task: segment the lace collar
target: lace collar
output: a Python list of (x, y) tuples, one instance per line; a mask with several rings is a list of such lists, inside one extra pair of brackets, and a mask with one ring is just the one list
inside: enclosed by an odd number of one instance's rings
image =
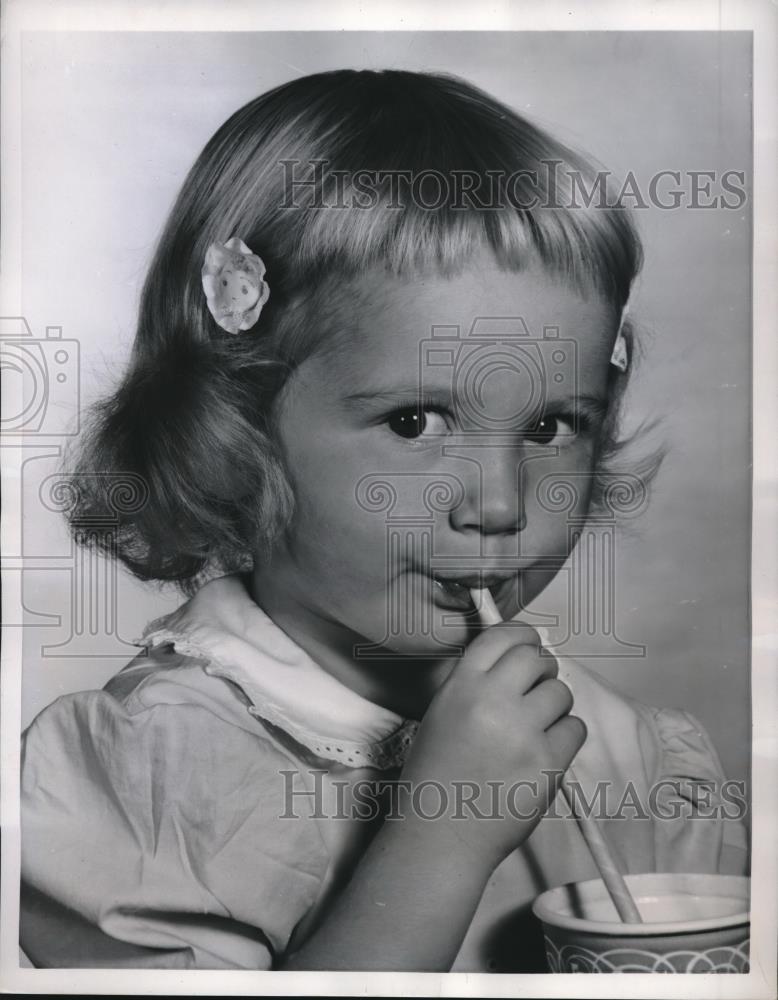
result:
[(369, 766), (383, 769), (402, 765), (419, 725), (362, 697), (320, 667), (251, 599), (239, 575), (217, 578), (204, 585), (192, 599), (173, 613), (152, 621), (135, 644), (147, 648), (170, 645), (183, 655), (204, 660), (206, 672), (237, 683), (250, 701), (250, 713), (280, 728), (318, 757), (352, 767)]

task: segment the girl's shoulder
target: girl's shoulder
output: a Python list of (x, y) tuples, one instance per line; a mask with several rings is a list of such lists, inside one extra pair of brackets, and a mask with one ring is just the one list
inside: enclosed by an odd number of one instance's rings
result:
[(178, 706), (182, 708), (199, 706), (226, 724), (250, 731), (257, 731), (256, 721), (248, 712), (249, 700), (239, 686), (231, 683), (211, 668), (209, 661), (200, 656), (184, 651), (169, 642), (145, 646), (137, 656), (107, 682), (102, 690), (120, 704), (126, 713), (135, 716), (150, 712), (162, 706)]
[[(728, 781), (713, 743), (701, 722), (692, 713), (680, 708), (656, 708), (620, 693), (610, 682), (575, 660), (559, 659), (559, 678), (569, 684), (574, 696), (574, 712), (587, 724), (588, 736), (574, 763), (576, 777), (592, 791), (599, 783), (606, 785), (611, 804), (636, 803), (638, 813), (654, 820), (654, 870), (682, 870), (685, 862), (688, 870), (715, 871), (742, 874), (747, 868), (746, 792), (744, 782)], [(613, 836), (618, 837), (625, 824), (616, 822)], [(705, 824), (687, 822), (691, 817), (706, 817)]]
[(587, 744), (597, 744), (601, 755), (605, 753), (634, 774), (637, 761), (648, 780), (655, 781), (668, 774), (685, 774), (705, 778), (718, 779), (722, 774), (722, 767), (712, 742), (702, 724), (688, 710), (671, 707), (656, 707), (642, 702), (621, 692), (608, 680), (580, 662), (560, 657), (558, 675), (572, 690), (575, 701), (573, 713), (580, 716), (588, 726)]
[[(22, 735), (26, 744), (34, 732), (58, 729), (71, 734), (62, 738), (74, 739), (76, 731), (85, 729), (98, 741), (106, 728), (110, 731), (125, 726), (138, 732), (159, 729), (156, 739), (175, 738), (175, 733), (186, 729), (188, 718), (209, 719), (205, 724), (210, 729), (215, 727), (228, 740), (228, 729), (242, 730), (274, 743), (248, 711), (248, 701), (240, 688), (208, 670), (208, 665), (201, 659), (181, 653), (168, 644), (144, 649), (106, 683), (102, 689), (81, 690), (60, 696), (38, 714)], [(154, 722), (165, 719), (165, 727)]]
[(24, 767), (51, 773), (49, 780), (72, 780), (79, 785), (91, 781), (108, 789), (115, 781), (137, 793), (163, 797), (169, 801), (181, 799), (181, 776), (186, 771), (186, 795), (212, 799), (213, 788), (226, 790), (240, 786), (247, 796), (260, 784), (267, 802), (266, 776), (287, 768), (301, 769), (302, 762), (288, 742), (280, 739), (252, 710), (252, 703), (241, 687), (210, 668), (207, 662), (163, 644), (145, 649), (99, 690), (89, 690), (63, 695), (39, 713), (23, 734)]
[(251, 703), (241, 688), (220, 675), (210, 673), (202, 661), (160, 645), (135, 658), (100, 690), (89, 690), (63, 695), (38, 714), (22, 735), (23, 770), (27, 780), (27, 792), (39, 798), (43, 785), (70, 785), (84, 796), (80, 803), (122, 789), (140, 810), (142, 800), (157, 800), (209, 813), (216, 823), (214, 788), (226, 795), (239, 790), (246, 800), (255, 801), (260, 788), (267, 817), (272, 814), (271, 799), (282, 813), (283, 782), (267, 781), (287, 769), (306, 771), (293, 749), (251, 712)]
[(295, 821), (287, 819), (290, 773), (296, 789), (306, 788), (307, 772), (293, 754), (248, 712), (242, 692), (222, 678), (207, 674), (199, 660), (161, 647), (136, 658), (102, 689), (64, 695), (38, 715), (24, 734), (21, 783), (22, 869), (24, 881), (55, 906), (64, 906), (107, 934), (153, 949), (184, 949), (183, 962), (199, 967), (266, 968), (285, 949), (295, 927), (317, 898), (329, 864), (329, 854), (316, 822), (305, 822), (309, 794), (295, 794)]

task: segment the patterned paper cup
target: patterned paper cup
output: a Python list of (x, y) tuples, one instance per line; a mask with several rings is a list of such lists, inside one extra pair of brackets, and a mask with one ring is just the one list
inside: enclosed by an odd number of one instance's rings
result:
[(549, 969), (553, 972), (745, 973), (749, 971), (749, 878), (738, 876), (666, 873), (627, 875), (625, 879), (643, 919), (643, 924), (621, 924), (603, 882), (599, 879), (562, 886), (543, 893), (534, 903), (533, 911), (543, 924)]

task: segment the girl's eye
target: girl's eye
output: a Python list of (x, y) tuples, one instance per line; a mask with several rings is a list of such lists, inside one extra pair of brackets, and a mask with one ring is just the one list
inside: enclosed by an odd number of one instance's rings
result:
[(412, 407), (406, 407), (391, 414), (387, 421), (390, 430), (399, 436), (408, 440), (437, 436), (446, 433), (447, 427), (443, 416), (435, 410)]
[(536, 444), (555, 445), (562, 445), (571, 443), (576, 434), (571, 420), (566, 420), (554, 415), (545, 415), (532, 427), (526, 430), (523, 434), (524, 439)]

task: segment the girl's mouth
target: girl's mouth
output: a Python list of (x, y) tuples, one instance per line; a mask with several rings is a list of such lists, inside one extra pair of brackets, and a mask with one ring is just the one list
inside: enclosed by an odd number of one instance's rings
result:
[(473, 602), (468, 588), (458, 582), (451, 580), (444, 581), (433, 577), (433, 598), (436, 604), (444, 609), (471, 612), (475, 610)]
[(458, 578), (444, 577), (433, 574), (432, 578), (433, 586), (433, 599), (438, 606), (447, 610), (477, 613), (470, 593), (471, 588), (488, 588), (495, 600), (499, 603), (501, 597), (514, 579), (516, 575), (496, 577), (492, 574), (482, 573), (474, 573)]

